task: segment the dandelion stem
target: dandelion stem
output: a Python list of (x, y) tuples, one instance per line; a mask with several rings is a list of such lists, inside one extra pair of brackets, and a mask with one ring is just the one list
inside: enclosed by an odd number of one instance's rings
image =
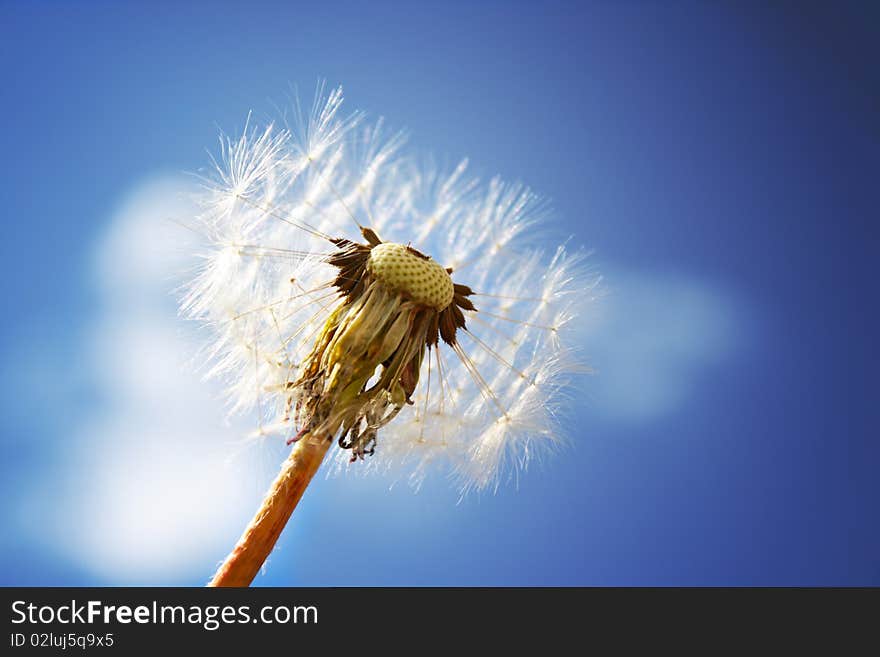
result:
[(267, 558), (311, 480), (321, 464), (332, 440), (320, 439), (307, 434), (299, 439), (265, 497), (259, 509), (230, 554), (219, 568), (209, 583), (208, 587), (240, 587), (249, 586)]

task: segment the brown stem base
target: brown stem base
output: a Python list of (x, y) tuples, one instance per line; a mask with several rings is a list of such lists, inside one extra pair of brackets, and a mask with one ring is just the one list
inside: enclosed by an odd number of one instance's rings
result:
[(270, 553), (309, 483), (321, 464), (332, 441), (325, 439), (318, 439), (308, 434), (301, 437), (295, 445), (263, 501), (261, 506), (232, 551), (208, 583), (208, 587), (244, 587), (249, 586)]

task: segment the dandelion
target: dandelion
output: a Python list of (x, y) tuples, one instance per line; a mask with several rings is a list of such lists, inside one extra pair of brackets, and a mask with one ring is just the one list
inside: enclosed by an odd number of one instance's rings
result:
[(549, 255), (534, 247), (548, 207), (525, 187), (493, 179), (484, 185), (468, 176), (466, 161), (449, 172), (416, 162), (402, 152), (402, 135), (385, 136), (382, 121), (369, 125), (361, 114), (342, 115), (342, 89), (325, 94), (321, 86), (308, 116), (297, 106), (291, 121), (258, 129), (248, 124), (238, 140), (222, 136), (213, 174), (205, 178), (198, 223), (208, 241), (199, 269), (180, 304), (185, 315), (210, 324), (214, 338), (204, 355), (209, 375), (226, 381), (231, 412), (256, 412), (258, 435), (279, 435), (294, 447), (255, 517), (210, 584), (216, 586), (248, 585), (258, 572), (315, 472), (335, 444), (337, 468), (404, 471), (417, 486), (432, 469), (445, 469), (463, 491), (493, 489), (559, 440), (558, 418), (569, 376), (580, 369), (575, 353), (566, 343), (566, 332), (584, 302), (592, 297), (598, 279), (585, 273), (582, 254), (569, 254), (562, 245)]

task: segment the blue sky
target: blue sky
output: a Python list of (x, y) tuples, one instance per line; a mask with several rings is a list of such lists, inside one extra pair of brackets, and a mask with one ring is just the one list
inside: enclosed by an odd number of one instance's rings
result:
[[(878, 166), (877, 15), (865, 6), (743, 3), (419, 3), (229, 4), (4, 2), (0, 31), (4, 228), (0, 279), (7, 315), (0, 327), (0, 412), (3, 584), (201, 584), (235, 539), (282, 455), (277, 446), (241, 450), (236, 426), (224, 426), (214, 394), (182, 369), (193, 339), (174, 317), (171, 276), (187, 249), (164, 232), (162, 218), (178, 210), (185, 172), (203, 167), (220, 129), (235, 134), (249, 113), (272, 118), (296, 85), (307, 97), (319, 76), (345, 86), (348, 104), (409, 131), (411, 148), (451, 163), (467, 155), (477, 172), (523, 181), (553, 201), (553, 234), (594, 250), (593, 265), (604, 274), (609, 295), (581, 326), (582, 345), (598, 372), (574, 390), (569, 429), (572, 446), (500, 493), (464, 501), (442, 480), (417, 493), (378, 479), (318, 478), (258, 583), (271, 585), (498, 584), (880, 584), (878, 416), (875, 201)], [(353, 515), (350, 500), (370, 500)]]

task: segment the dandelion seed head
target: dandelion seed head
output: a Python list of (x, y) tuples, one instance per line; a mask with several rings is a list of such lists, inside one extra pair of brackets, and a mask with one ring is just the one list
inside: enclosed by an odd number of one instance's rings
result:
[(526, 187), (494, 178), (483, 184), (468, 174), (467, 160), (447, 171), (406, 155), (401, 134), (387, 135), (381, 120), (369, 125), (360, 114), (343, 115), (341, 88), (325, 94), (321, 86), (308, 118), (297, 109), (294, 126), (254, 128), (249, 120), (239, 139), (222, 138), (213, 171), (205, 175), (199, 220), (206, 242), (199, 269), (180, 301), (183, 313), (210, 326), (212, 338), (203, 352), (207, 375), (226, 381), (230, 412), (255, 412), (257, 436), (275, 433), (291, 441), (308, 432), (339, 442), (337, 471), (404, 472), (415, 486), (442, 465), (463, 491), (494, 489), (560, 440), (558, 416), (571, 377), (582, 368), (569, 344), (568, 329), (595, 295), (598, 279), (584, 268), (584, 255), (561, 246), (548, 253), (534, 246), (545, 241), (540, 228), (548, 216), (548, 205)]

